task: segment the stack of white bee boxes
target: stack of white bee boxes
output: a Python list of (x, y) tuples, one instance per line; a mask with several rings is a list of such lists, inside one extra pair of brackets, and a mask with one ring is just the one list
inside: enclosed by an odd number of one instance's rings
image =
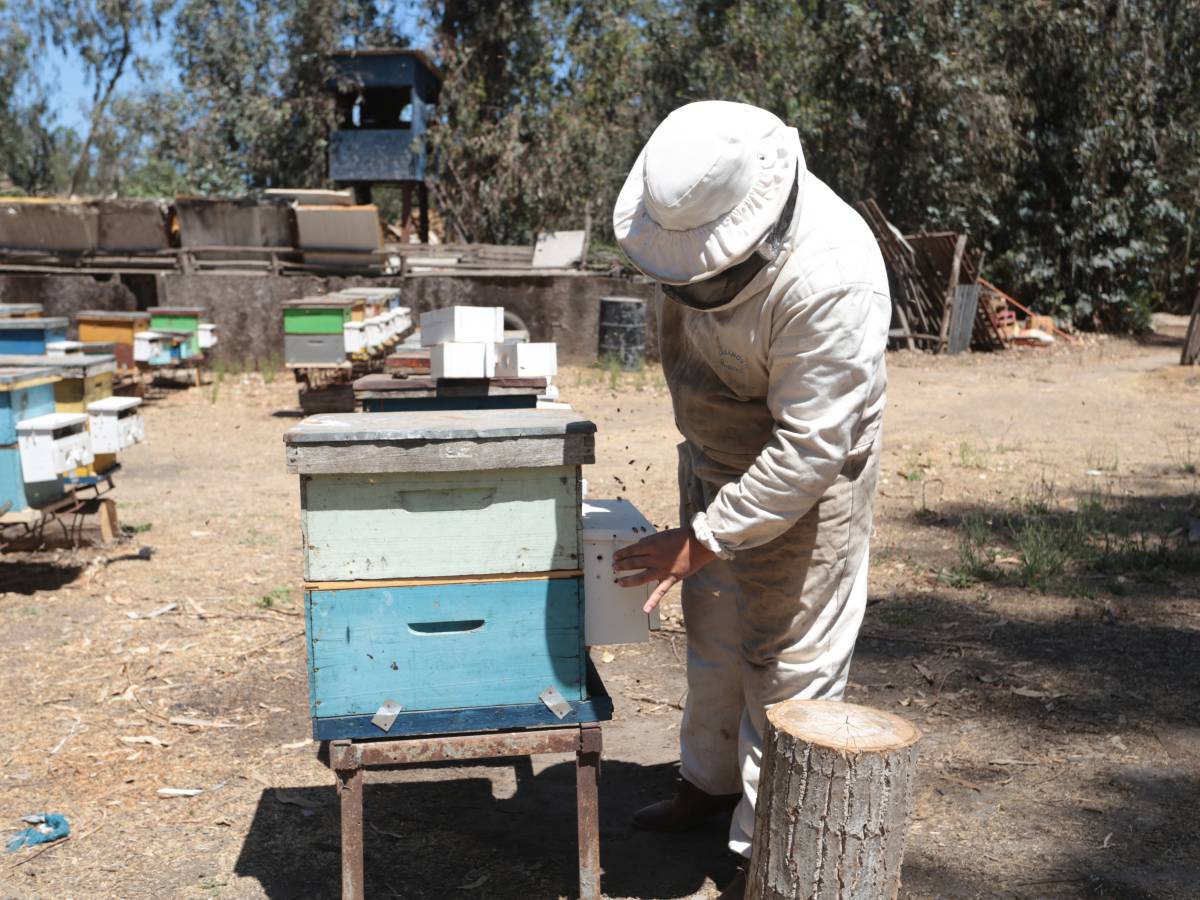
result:
[(555, 343), (531, 343), (520, 341), (506, 341), (504, 335), (504, 311), (502, 307), (449, 307), (422, 314), (420, 318), (421, 344), (430, 348), (430, 375), (437, 379), (546, 378), (548, 382), (557, 372), (556, 347)]

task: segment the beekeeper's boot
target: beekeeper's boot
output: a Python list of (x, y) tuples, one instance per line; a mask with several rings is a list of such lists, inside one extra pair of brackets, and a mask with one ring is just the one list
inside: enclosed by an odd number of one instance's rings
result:
[(686, 780), (681, 778), (676, 794), (673, 798), (649, 805), (634, 813), (633, 826), (645, 830), (667, 832), (684, 832), (700, 827), (713, 815), (732, 813), (741, 798), (741, 794), (711, 795), (699, 789)]

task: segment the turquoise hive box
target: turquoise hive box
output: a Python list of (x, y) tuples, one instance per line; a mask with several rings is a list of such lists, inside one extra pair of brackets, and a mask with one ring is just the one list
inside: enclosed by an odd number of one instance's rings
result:
[(18, 445), (17, 424), (25, 420), (55, 413), (55, 384), (61, 380), (59, 374), (51, 367), (24, 365), (0, 366), (0, 504), (9, 503), (8, 512), (19, 512), (31, 506), (39, 506), (59, 498), (64, 493), (61, 479), (46, 482), (26, 483), (23, 476)]
[[(584, 645), (580, 531), (581, 465), (594, 461), (594, 425), (568, 411), (508, 409), (318, 415), (305, 420), (285, 434), (288, 469), (300, 477), (310, 709), (316, 739), (360, 739), (581, 723), (609, 718), (612, 705), (589, 667)], [(399, 715), (376, 717), (390, 708)]]
[(45, 355), (47, 351), (47, 344), (67, 340), (68, 319), (60, 317), (48, 318), (16, 317), (14, 318), (0, 318), (0, 354), (18, 354)]

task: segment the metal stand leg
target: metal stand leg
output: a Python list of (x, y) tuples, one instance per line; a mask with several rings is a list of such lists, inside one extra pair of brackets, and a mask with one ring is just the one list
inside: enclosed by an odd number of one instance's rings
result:
[(359, 766), (352, 769), (336, 771), (338, 793), (340, 797), (341, 831), (342, 895), (343, 900), (365, 900), (363, 879), (364, 867), (363, 844), (363, 771)]
[(601, 728), (594, 725), (583, 725), (580, 730), (580, 745), (577, 755), (577, 802), (579, 869), (579, 900), (601, 900), (599, 804), (598, 791), (599, 772), (602, 744)]

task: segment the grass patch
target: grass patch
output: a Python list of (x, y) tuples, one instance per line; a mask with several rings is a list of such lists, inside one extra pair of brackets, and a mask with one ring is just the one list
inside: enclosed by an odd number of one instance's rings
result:
[[(1200, 572), (1200, 554), (1188, 546), (1186, 525), (1160, 508), (1141, 508), (1136, 502), (1095, 493), (1083, 497), (1073, 510), (1057, 500), (1052, 487), (1043, 484), (1011, 510), (969, 511), (958, 523), (958, 563), (940, 572), (937, 580), (951, 587), (964, 588), (981, 581), (1005, 580), (1042, 593), (1052, 589), (1079, 591), (1081, 586), (1069, 584), (1070, 579), (1085, 575), (1136, 575), (1143, 581), (1165, 578), (1167, 572)], [(1106, 578), (1107, 586), (1121, 583), (1114, 578)]]
[(152, 523), (147, 522), (145, 523), (121, 523), (122, 531), (128, 535), (140, 534), (150, 532), (153, 527)]
[(971, 469), (987, 469), (990, 465), (990, 452), (985, 448), (979, 448), (967, 441), (962, 441), (959, 446), (959, 463), (961, 467)]
[(291, 600), (291, 587), (281, 585), (275, 588), (266, 594), (262, 595), (258, 600), (258, 606), (265, 609), (276, 608), (274, 607), (290, 604)]

